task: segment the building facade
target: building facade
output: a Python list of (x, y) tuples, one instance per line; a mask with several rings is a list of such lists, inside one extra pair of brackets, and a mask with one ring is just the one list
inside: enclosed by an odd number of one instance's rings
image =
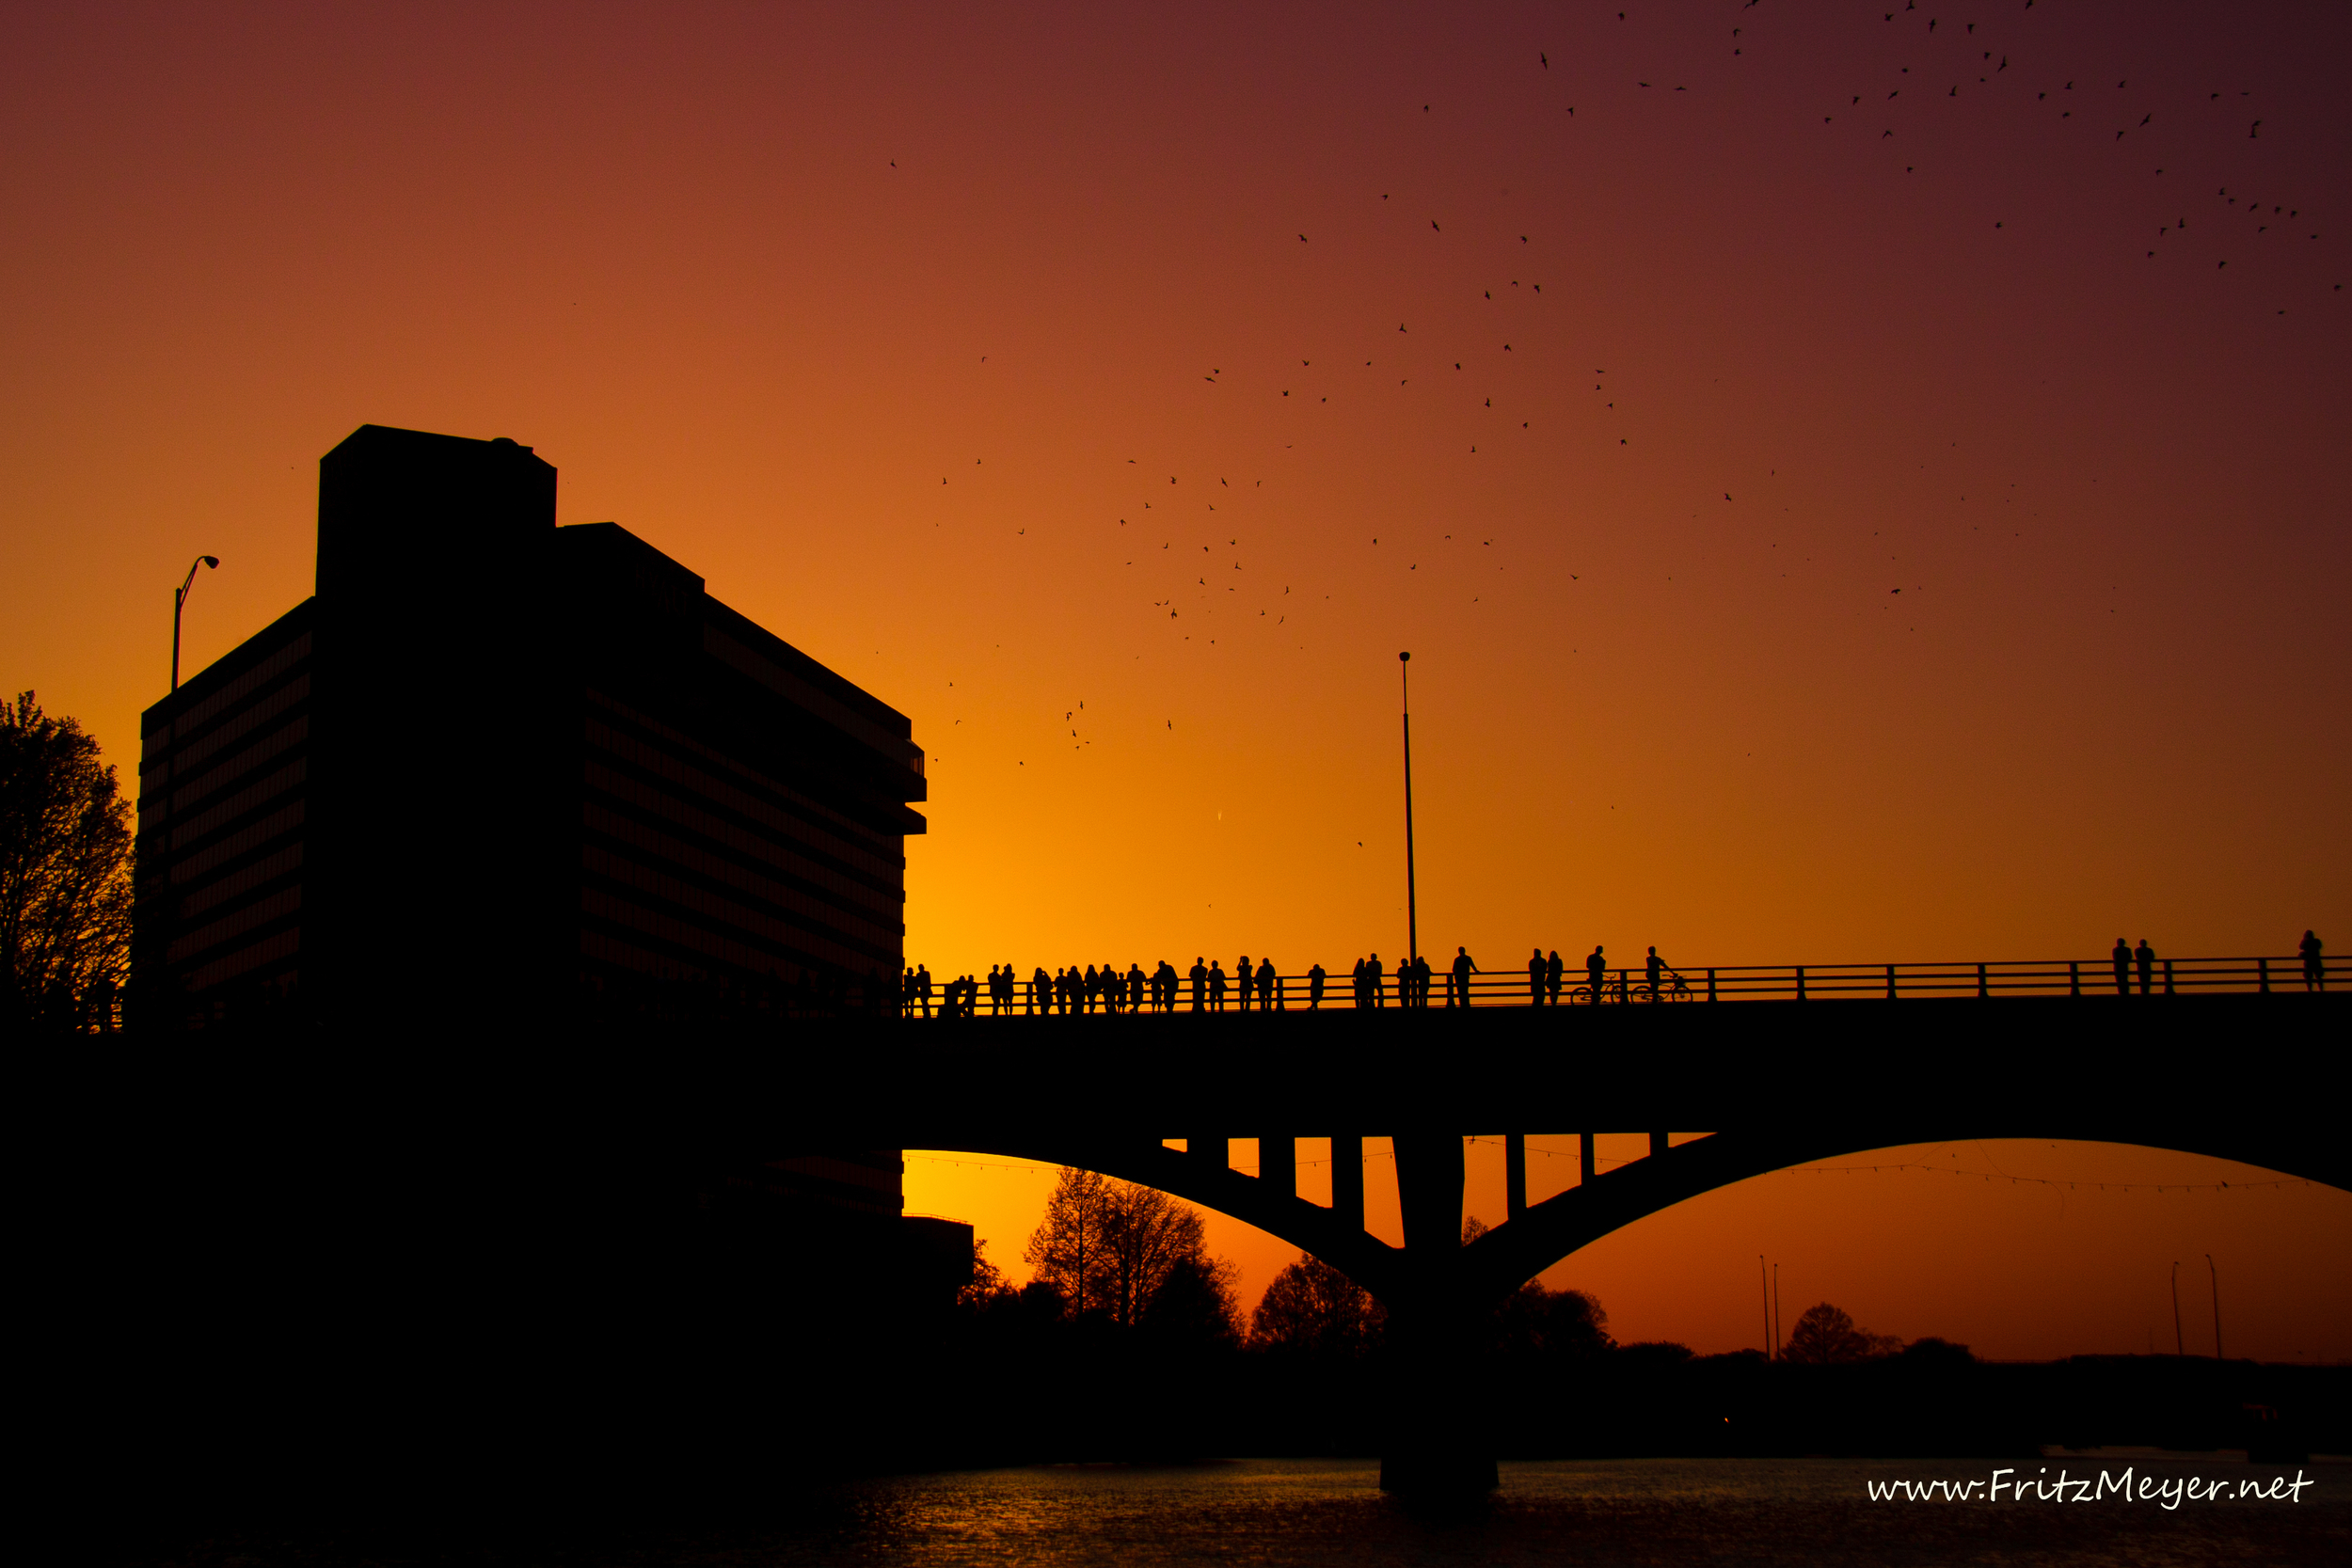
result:
[(923, 832), (924, 760), (906, 717), (709, 595), (701, 578), (613, 523), (556, 527), (554, 469), (526, 447), (365, 425), (322, 459), (315, 594), (143, 715), (133, 1002), (149, 1023), (197, 1023), (267, 1006), (327, 1022), (400, 1016), (485, 1021), (567, 1013), (777, 1019), (888, 1006), (903, 962), (904, 837)]

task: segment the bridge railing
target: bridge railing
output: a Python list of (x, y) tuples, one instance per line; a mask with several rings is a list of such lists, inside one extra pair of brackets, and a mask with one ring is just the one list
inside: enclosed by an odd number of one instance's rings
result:
[[(1197, 1000), (1190, 977), (1179, 974), (1171, 1002), (1146, 977), (1138, 1005), (1123, 974), (1116, 1003), (1102, 994), (1072, 1003), (1025, 978), (993, 998), (983, 983), (975, 1009), (977, 1015), (1128, 1011), (1239, 1011), (1398, 1007), (1631, 1006), (1762, 1001), (1792, 1002), (2020, 996), (2154, 997), (2221, 993), (2280, 993), (2352, 984), (2352, 961), (2331, 957), (2311, 976), (2299, 955), (2153, 959), (2147, 967), (2103, 958), (1860, 964), (1720, 966), (1679, 970), (1662, 964), (1654, 984), (1646, 964), (1605, 969), (1597, 990), (1583, 962), (1565, 967), (1555, 982), (1547, 970), (1540, 984), (1526, 969), (1475, 972), (1457, 994), (1450, 970), (1434, 965), (1424, 999), (1392, 969), (1360, 991), (1350, 972), (1326, 973), (1319, 994), (1311, 974), (1279, 974), (1264, 996), (1229, 975), (1221, 1005), (1205, 983)], [(942, 1005), (935, 996), (928, 1007), (916, 1001), (907, 1010), (927, 1016)]]

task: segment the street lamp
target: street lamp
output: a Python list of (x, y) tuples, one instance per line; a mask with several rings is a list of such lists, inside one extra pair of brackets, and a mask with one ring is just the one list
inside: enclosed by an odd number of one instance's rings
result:
[(171, 689), (175, 693), (180, 683), (179, 674), (182, 612), (199, 568), (218, 568), (218, 559), (211, 555), (201, 555), (192, 563), (186, 578), (175, 592), (174, 621), (171, 663)]
[(1418, 959), (1417, 927), (1410, 760), (1409, 678), (1409, 652), (1399, 652), (1403, 710), (1404, 770), (1406, 815), (1406, 838), (1407, 882), (1408, 961)]
[(2171, 1294), (2176, 1331), (2176, 1359), (2185, 1356), (2178, 1295), (2177, 1275), (2180, 1264), (2176, 1259), (2171, 1266)]
[(2217, 1362), (2223, 1359), (2222, 1338), (2218, 1306), (2217, 1284), (2217, 1270), (2210, 1254), (2205, 1254), (2211, 1278), (2212, 1297), (2216, 1340), (2216, 1358)]

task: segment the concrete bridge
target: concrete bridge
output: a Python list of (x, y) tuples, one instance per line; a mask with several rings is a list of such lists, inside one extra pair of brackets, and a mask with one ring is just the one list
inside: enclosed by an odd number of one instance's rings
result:
[[(1993, 995), (1645, 1006), (1428, 1008), (953, 1020), (771, 1019), (730, 1026), (641, 1023), (591, 1029), (518, 1013), (459, 1030), (425, 1012), (267, 1033), (215, 1030), (70, 1063), (26, 1104), (61, 1107), (57, 1168), (81, 1186), (111, 1181), (106, 1212), (148, 1226), (123, 1258), (179, 1257), (167, 1277), (200, 1265), (220, 1214), (252, 1208), (245, 1256), (303, 1256), (362, 1207), (381, 1215), (353, 1265), (374, 1280), (379, 1253), (398, 1253), (419, 1281), (526, 1276), (533, 1236), (558, 1211), (522, 1195), (569, 1193), (612, 1173), (844, 1148), (934, 1148), (1082, 1167), (1152, 1186), (1257, 1227), (1343, 1269), (1388, 1307), (1392, 1379), (1383, 1484), (1430, 1496), (1490, 1487), (1497, 1468), (1481, 1411), (1501, 1396), (1476, 1364), (1477, 1321), (1519, 1285), (1598, 1237), (1698, 1194), (1787, 1166), (1921, 1142), (2000, 1137), (2115, 1141), (2221, 1157), (2352, 1190), (2352, 1148), (2331, 1084), (2352, 1038), (2352, 998), (2276, 990), (2157, 996)], [(1462, 1245), (1464, 1135), (1504, 1138), (1510, 1199), (1502, 1224)], [(1393, 1139), (1404, 1244), (1366, 1231), (1359, 1150), (1366, 1136)], [(1535, 1202), (1527, 1194), (1526, 1138), (1581, 1133), (1586, 1156), (1580, 1184)], [(1298, 1140), (1332, 1140), (1331, 1202), (1300, 1196)], [(1604, 1172), (1591, 1157), (1595, 1134), (1646, 1132), (1648, 1154)], [(559, 1275), (513, 1314), (544, 1334), (550, 1302), (582, 1300)], [(1233, 1166), (1235, 1138), (1256, 1140), (1256, 1174)], [(267, 1210), (313, 1190), (298, 1224)], [(143, 1275), (108, 1299), (156, 1300)]]
[[(972, 1020), (883, 1030), (875, 1052), (845, 1051), (816, 1087), (798, 1066), (785, 1082), (754, 1065), (721, 1115), (728, 1139), (840, 1139), (847, 1125), (885, 1145), (965, 1150), (1082, 1167), (1160, 1189), (1276, 1235), (1349, 1274), (1388, 1307), (1398, 1370), (1396, 1434), (1383, 1461), (1384, 1486), (1441, 1494), (1492, 1485), (1495, 1455), (1481, 1446), (1470, 1325), (1528, 1279), (1601, 1236), (1698, 1194), (1785, 1167), (1899, 1145), (1975, 1138), (2047, 1138), (2135, 1144), (2225, 1158), (2352, 1190), (2352, 1139), (2318, 1087), (2340, 1069), (2352, 1032), (2352, 998), (2272, 990), (2138, 998), (2057, 995), (1716, 1006), (1532, 1007)], [(1503, 1135), (1509, 1208), (1503, 1223), (1463, 1246), (1463, 1134)], [(1393, 1246), (1364, 1229), (1361, 1148), (1365, 1134), (1392, 1137), (1405, 1243)], [(1574, 1132), (1583, 1140), (1581, 1181), (1540, 1202), (1527, 1201), (1525, 1137)], [(1298, 1196), (1299, 1136), (1332, 1139), (1332, 1202)], [(1593, 1156), (1596, 1132), (1648, 1132), (1648, 1155), (1602, 1173)], [(1232, 1167), (1231, 1140), (1255, 1136), (1257, 1174)]]

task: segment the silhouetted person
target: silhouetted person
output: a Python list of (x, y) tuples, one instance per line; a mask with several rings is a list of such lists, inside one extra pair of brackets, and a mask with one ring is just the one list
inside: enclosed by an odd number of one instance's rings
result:
[(1221, 961), (1212, 960), (1208, 975), (1210, 1008), (1212, 1012), (1224, 1010), (1226, 995), (1229, 988), (1228, 976), (1221, 967)]
[(1547, 969), (1543, 950), (1538, 946), (1533, 952), (1527, 967), (1531, 992), (1531, 1006), (1539, 1007), (1545, 1005)]
[(900, 1001), (902, 1016), (914, 1017), (916, 1001), (916, 988), (914, 969), (910, 966), (905, 969), (900, 981)]
[(1262, 956), (1256, 976), (1259, 1010), (1263, 1011), (1269, 1010), (1273, 1006), (1278, 980), (1276, 970), (1270, 959)]
[(1479, 972), (1474, 962), (1467, 953), (1466, 946), (1457, 945), (1457, 955), (1452, 965), (1450, 1006), (1469, 1006), (1470, 998), (1470, 974)]
[(1318, 962), (1311, 966), (1308, 975), (1310, 986), (1310, 1010), (1319, 1010), (1324, 992), (1327, 977), (1325, 969)]
[(1159, 986), (1158, 1005), (1163, 1011), (1174, 1010), (1180, 985), (1180, 977), (1171, 963), (1163, 958), (1156, 968), (1154, 977)]
[(1030, 983), (1029, 999), (1029, 1010), (1032, 1015), (1051, 1012), (1051, 978), (1041, 965), (1034, 969)]
[(1370, 1006), (1367, 990), (1367, 968), (1365, 960), (1360, 958), (1355, 961), (1352, 972), (1354, 1006), (1359, 1009)]
[(1661, 976), (1665, 965), (1659, 956), (1655, 944), (1647, 948), (1645, 967), (1647, 984), (1654, 999), (1662, 996)]
[(1140, 1012), (1143, 1006), (1146, 984), (1146, 977), (1138, 964), (1131, 964), (1127, 978), (1130, 1012)]
[(1550, 950), (1545, 965), (1545, 976), (1549, 1005), (1558, 1006), (1565, 968), (1558, 950)]
[(1208, 972), (1200, 958), (1197, 956), (1195, 964), (1190, 968), (1189, 976), (1191, 983), (1191, 1011), (1200, 1011), (1203, 1009)]
[(1602, 944), (1597, 944), (1586, 960), (1589, 986), (1594, 1004), (1598, 1005), (1602, 1001), (1606, 984), (1607, 967)]
[(1237, 968), (1238, 990), (1238, 1004), (1240, 1010), (1250, 1010), (1254, 990), (1254, 969), (1247, 955), (1241, 955)]
[(920, 1006), (922, 1016), (927, 1019), (932, 1016), (933, 978), (926, 966), (918, 965), (915, 973), (916, 993)]
[(2155, 956), (2153, 950), (2143, 936), (2134, 953), (2137, 974), (2139, 992), (2143, 996), (2151, 994), (2151, 983)]
[(2119, 995), (2128, 996), (2130, 992), (2130, 974), (2132, 964), (2132, 951), (2125, 939), (2119, 936), (2112, 951), (2113, 969)]
[(1365, 962), (1364, 973), (1366, 989), (1375, 1008), (1385, 1007), (1386, 998), (1383, 987), (1384, 968), (1375, 952), (1371, 955)]
[(2303, 976), (2307, 990), (2324, 991), (2326, 975), (2322, 942), (2308, 928), (2297, 947), (2302, 959)]

